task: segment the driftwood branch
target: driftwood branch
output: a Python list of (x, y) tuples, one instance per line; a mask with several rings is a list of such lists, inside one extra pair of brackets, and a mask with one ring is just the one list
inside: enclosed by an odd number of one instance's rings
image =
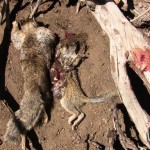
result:
[(143, 110), (138, 101), (132, 89), (129, 77), (128, 77), (126, 65), (128, 62), (133, 63), (136, 68), (143, 74), (144, 78), (141, 78), (147, 81), (145, 84), (149, 84), (146, 86), (149, 87), (150, 81), (150, 44), (147, 38), (143, 36), (141, 32), (136, 29), (124, 16), (118, 8), (114, 2), (109, 1), (105, 0), (105, 3), (101, 4), (97, 4), (94, 12), (92, 12), (98, 22), (104, 31), (108, 34), (110, 41), (110, 53), (111, 69), (111, 73), (115, 83), (116, 87), (123, 102), (140, 135), (143, 142), (144, 142), (146, 146), (150, 148), (150, 139), (148, 138), (150, 133), (149, 134), (150, 128), (150, 116)]

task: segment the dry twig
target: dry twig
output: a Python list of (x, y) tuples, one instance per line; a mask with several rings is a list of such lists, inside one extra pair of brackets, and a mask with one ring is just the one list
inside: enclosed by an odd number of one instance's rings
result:
[(1, 101), (3, 105), (7, 108), (12, 115), (14, 115), (14, 113), (12, 109), (10, 108), (5, 100), (3, 100)]
[(116, 139), (116, 131), (115, 130), (111, 130), (107, 132), (108, 143), (106, 147), (105, 146), (105, 150), (114, 150), (113, 145), (114, 147), (114, 143)]
[(126, 136), (123, 132), (120, 125), (118, 120), (117, 109), (117, 104), (114, 104), (112, 108), (113, 115), (114, 119), (113, 117), (114, 125), (115, 129), (119, 137), (120, 142), (122, 146), (125, 150), (131, 149), (136, 150), (138, 150), (134, 143), (128, 138)]
[[(12, 115), (14, 115), (14, 111), (10, 108), (12, 107), (9, 107), (9, 106), (5, 99), (2, 99), (1, 101), (3, 105), (7, 108)], [(4, 89), (7, 90), (7, 88)]]
[[(34, 16), (39, 6), (42, 2), (42, 0), (37, 0), (37, 2), (34, 8), (32, 9), (32, 6), (31, 7), (32, 10), (30, 10), (32, 11), (29, 17), (30, 18), (34, 18)], [(32, 3), (31, 1), (31, 6), (32, 4)]]
[(85, 141), (83, 141), (87, 144), (87, 148), (86, 149), (88, 150), (90, 145), (91, 144), (96, 147), (97, 150), (102, 150), (103, 149), (102, 145), (98, 142), (93, 140), (95, 138), (95, 134), (97, 133), (95, 133), (91, 135), (89, 134), (87, 134), (87, 137)]
[(144, 15), (150, 11), (150, 6), (147, 10), (138, 16), (131, 20), (130, 21), (130, 22), (134, 22), (136, 20), (140, 18)]
[(2, 26), (3, 22), (4, 15), (6, 15), (6, 21), (9, 22), (9, 15), (8, 17), (9, 13), (9, 1), (11, 0), (4, 0), (2, 9), (0, 13), (0, 23)]

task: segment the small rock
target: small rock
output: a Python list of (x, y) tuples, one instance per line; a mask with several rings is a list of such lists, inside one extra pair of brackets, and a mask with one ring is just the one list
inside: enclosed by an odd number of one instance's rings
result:
[(150, 2), (149, 4), (145, 3), (144, 2), (143, 6), (146, 10), (147, 9), (150, 7)]
[(58, 9), (56, 9), (55, 8), (54, 13), (58, 13)]
[(44, 18), (44, 14), (40, 14), (39, 18), (40, 16), (40, 18)]
[(139, 2), (138, 5), (141, 9), (143, 6), (142, 2)]

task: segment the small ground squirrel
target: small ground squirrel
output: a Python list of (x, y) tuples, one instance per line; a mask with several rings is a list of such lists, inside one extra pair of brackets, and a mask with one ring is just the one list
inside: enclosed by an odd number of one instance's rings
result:
[(84, 114), (81, 110), (81, 106), (82, 106), (87, 102), (103, 102), (107, 100), (109, 100), (117, 95), (116, 91), (109, 92), (108, 94), (100, 96), (101, 97), (90, 98), (84, 95), (79, 85), (79, 83), (77, 79), (77, 73), (76, 69), (79, 64), (80, 61), (85, 57), (84, 52), (85, 48), (85, 44), (84, 40), (85, 36), (84, 34), (77, 35), (73, 35), (71, 34), (70, 36), (65, 39), (61, 41), (57, 48), (56, 54), (56, 58), (55, 62), (52, 66), (51, 71), (51, 76), (53, 83), (53, 88), (52, 90), (55, 98), (59, 97), (60, 99), (61, 104), (64, 109), (71, 114), (68, 121), (69, 124), (72, 124), (72, 130), (76, 129), (77, 125), (82, 121), (85, 115)]
[(7, 127), (5, 138), (6, 141), (20, 142), (22, 136), (22, 149), (26, 149), (25, 146), (25, 140), (26, 132), (32, 129), (45, 114), (45, 108), (47, 104), (51, 101), (52, 97), (50, 90), (50, 86), (49, 71), (51, 63), (51, 56), (54, 50), (55, 36), (53, 32), (48, 29), (44, 27), (37, 27), (36, 23), (31, 19), (22, 22), (21, 28), (16, 21), (13, 22), (13, 26), (11, 34), (11, 39), (13, 44), (16, 49), (20, 50), (20, 61), (24, 82), (23, 88), (24, 92), (20, 106), (20, 110), (16, 111), (12, 119), (8, 122)]

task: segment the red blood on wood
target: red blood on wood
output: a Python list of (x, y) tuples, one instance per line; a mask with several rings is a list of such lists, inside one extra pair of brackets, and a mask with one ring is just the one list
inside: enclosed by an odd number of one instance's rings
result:
[(140, 68), (142, 72), (149, 71), (150, 71), (150, 49), (144, 49), (136, 48), (138, 49), (134, 49), (132, 53), (132, 55), (133, 63), (134, 63), (136, 67)]
[(142, 55), (141, 54), (140, 59), (141, 62), (144, 61), (145, 57), (146, 56)]
[(71, 37), (71, 34), (67, 32), (65, 34), (66, 38), (70, 39), (69, 38)]

